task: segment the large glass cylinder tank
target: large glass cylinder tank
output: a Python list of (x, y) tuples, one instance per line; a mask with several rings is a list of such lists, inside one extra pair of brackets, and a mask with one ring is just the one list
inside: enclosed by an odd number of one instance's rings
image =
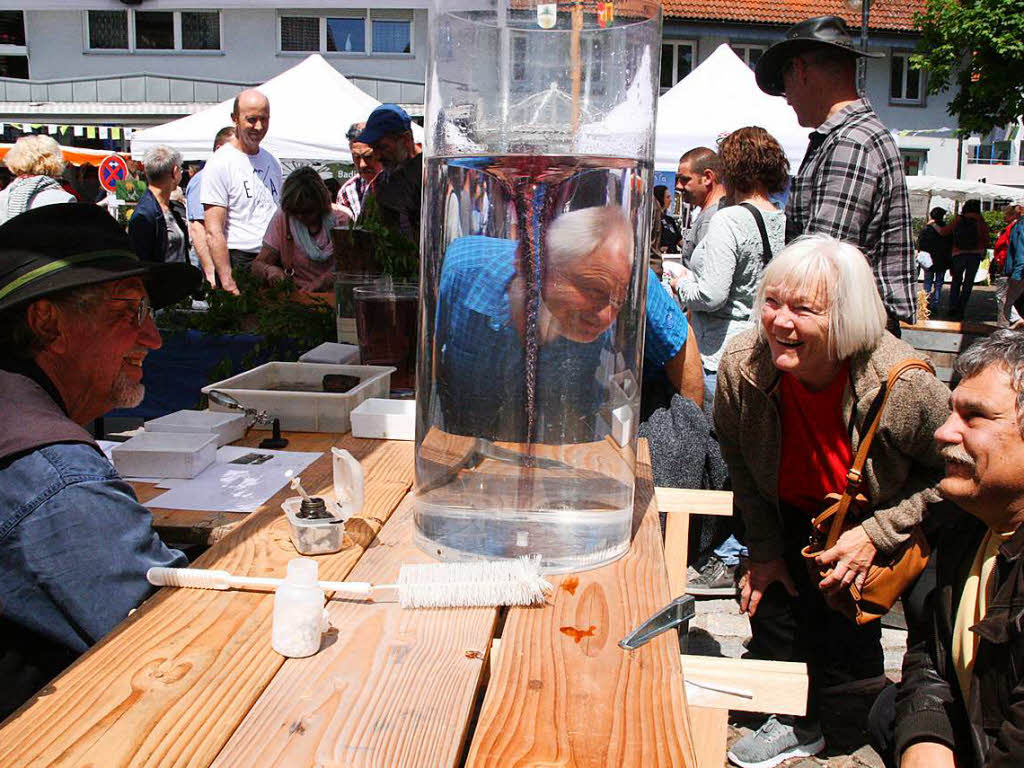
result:
[(440, 559), (505, 558), (537, 554), (548, 571), (582, 570), (610, 562), (628, 551), (631, 531), (648, 265), (654, 126), (661, 27), (660, 5), (649, 1), (540, 3), (530, 0), (437, 0), (430, 16), (431, 61), (428, 68), (417, 404), (415, 514), (417, 544)]

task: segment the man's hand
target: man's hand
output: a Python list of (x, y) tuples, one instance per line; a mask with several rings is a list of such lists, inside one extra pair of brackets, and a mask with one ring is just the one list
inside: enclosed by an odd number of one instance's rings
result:
[(204, 221), (210, 253), (216, 273), (219, 278), (223, 289), (235, 295), (240, 293), (233, 279), (225, 231), (227, 212), (224, 206), (204, 205)]
[(798, 594), (784, 561), (780, 558), (764, 562), (748, 561), (747, 568), (740, 579), (740, 612), (754, 616), (764, 593), (771, 584), (777, 581), (781, 583), (791, 596), (796, 597)]
[(900, 768), (957, 768), (953, 752), (947, 746), (933, 742), (922, 741), (913, 744), (904, 751), (900, 763)]
[(819, 587), (824, 592), (837, 591), (842, 588), (847, 588), (854, 583), (858, 589), (862, 588), (867, 572), (877, 553), (877, 549), (860, 524), (843, 533), (832, 548), (823, 552), (814, 559), (819, 566), (833, 565), (833, 571), (820, 582)]

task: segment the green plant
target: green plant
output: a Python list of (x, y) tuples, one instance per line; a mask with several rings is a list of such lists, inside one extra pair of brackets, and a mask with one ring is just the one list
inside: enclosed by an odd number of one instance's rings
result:
[(400, 281), (417, 280), (419, 273), (419, 257), (417, 244), (401, 233), (387, 226), (383, 219), (377, 200), (373, 195), (369, 195), (366, 200), (358, 222), (359, 228), (374, 235), (374, 258), (380, 271)]
[(260, 359), (295, 360), (297, 354), (327, 341), (335, 341), (337, 332), (334, 310), (328, 303), (319, 298), (300, 293), (290, 279), (267, 286), (247, 273), (236, 273), (235, 278), (241, 295), (235, 296), (219, 290), (207, 290), (204, 297), (210, 308), (204, 312), (192, 311), (190, 299), (161, 313), (158, 324), (162, 332), (194, 330), (210, 334), (250, 334), (262, 336), (263, 340), (243, 357), (237, 370), (229, 357), (220, 361), (210, 370), (210, 380), (215, 381), (253, 367)]

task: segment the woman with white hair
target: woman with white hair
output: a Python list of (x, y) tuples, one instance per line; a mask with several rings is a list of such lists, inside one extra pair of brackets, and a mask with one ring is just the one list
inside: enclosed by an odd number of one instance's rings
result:
[(129, 221), (128, 232), (133, 248), (141, 260), (152, 262), (188, 263), (190, 246), (185, 207), (181, 200), (172, 200), (171, 196), (182, 180), (182, 155), (176, 150), (163, 144), (146, 150), (143, 163), (149, 188), (139, 201)]
[(807, 716), (790, 722), (773, 716), (762, 728), (736, 743), (729, 756), (737, 765), (774, 765), (789, 756), (815, 754), (825, 748), (816, 714), (820, 695), (883, 677), (880, 622), (859, 625), (829, 606), (825, 599), (854, 583), (861, 585), (871, 563), (895, 552), (908, 538), (930, 502), (939, 500), (935, 490), (944, 466), (932, 436), (949, 414), (949, 389), (925, 369), (906, 372), (893, 387), (863, 471), (862, 491), (870, 501), (872, 514), (844, 532), (835, 546), (819, 555), (817, 564), (833, 569), (822, 581), (812, 578), (801, 554), (811, 530), (810, 520), (823, 510), (826, 494), (843, 492), (856, 449), (869, 426), (871, 405), (894, 365), (918, 356), (913, 348), (886, 332), (886, 315), (868, 262), (857, 248), (822, 234), (796, 239), (766, 266), (756, 294), (752, 317), (758, 325), (731, 340), (722, 356), (713, 410), (716, 429), (732, 482), (735, 508), (741, 514), (750, 561), (740, 579), (740, 609), (751, 617), (752, 639), (748, 650), (755, 658), (807, 662), (810, 681)]
[(75, 197), (63, 188), (58, 180), (65, 166), (59, 143), (47, 135), (31, 135), (19, 138), (4, 158), (5, 165), (16, 177), (0, 194), (0, 224), (28, 210), (48, 205), (75, 202)]

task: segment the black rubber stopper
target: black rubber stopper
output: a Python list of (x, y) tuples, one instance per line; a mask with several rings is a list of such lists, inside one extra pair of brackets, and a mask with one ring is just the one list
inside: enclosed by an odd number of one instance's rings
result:
[(327, 511), (325, 501), (319, 497), (313, 497), (307, 500), (303, 499), (300, 505), (300, 509), (296, 516), (301, 518), (312, 519), (324, 519), (332, 517)]
[(279, 419), (275, 418), (272, 423), (272, 436), (263, 440), (259, 445), (260, 448), (272, 450), (280, 450), (285, 448), (288, 444), (288, 440), (282, 437), (280, 427), (280, 423)]

